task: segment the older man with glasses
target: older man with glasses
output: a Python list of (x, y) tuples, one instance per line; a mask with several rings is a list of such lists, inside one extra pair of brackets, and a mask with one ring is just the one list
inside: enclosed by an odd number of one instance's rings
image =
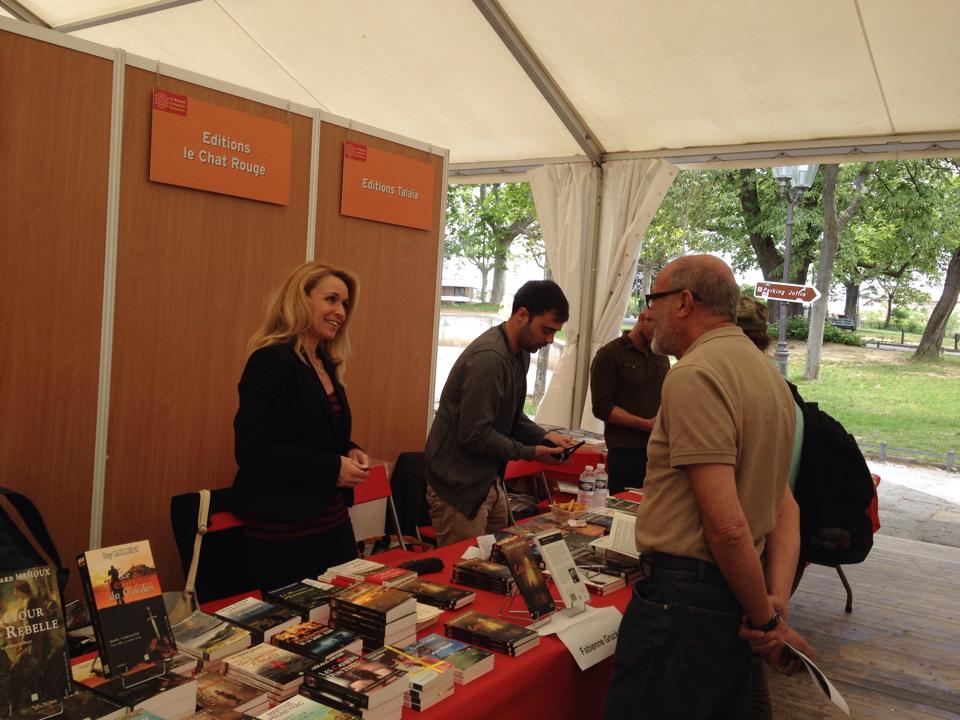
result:
[(792, 396), (781, 376), (735, 324), (740, 293), (729, 266), (709, 254), (681, 257), (663, 268), (646, 299), (653, 325), (653, 350), (679, 358), (664, 381), (661, 406), (649, 443), (645, 498), (638, 511), (635, 534), (645, 576), (638, 582), (620, 627), (614, 674), (604, 718), (750, 718), (750, 646), (740, 638), (742, 617), (757, 634), (750, 644), (766, 653), (772, 666), (787, 673), (797, 669), (784, 644), (785, 640), (805, 652), (813, 650), (786, 622), (786, 607), (799, 549), (798, 508), (787, 488), (795, 421)]

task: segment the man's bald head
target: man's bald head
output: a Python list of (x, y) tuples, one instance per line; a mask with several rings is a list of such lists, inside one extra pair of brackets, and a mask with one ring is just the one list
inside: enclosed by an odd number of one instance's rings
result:
[(660, 273), (660, 277), (665, 277), (664, 282), (672, 287), (689, 289), (696, 298), (700, 309), (725, 321), (736, 323), (739, 300), (741, 294), (731, 269), (724, 261), (714, 256), (704, 254), (683, 256), (667, 264)]

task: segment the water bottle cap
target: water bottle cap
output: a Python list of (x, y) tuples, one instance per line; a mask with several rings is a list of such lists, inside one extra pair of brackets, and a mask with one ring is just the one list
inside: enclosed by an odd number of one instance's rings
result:
[(605, 469), (605, 464), (603, 463), (599, 463), (597, 466), (597, 471)]
[(592, 465), (586, 465), (585, 467), (585, 471), (593, 471), (593, 469), (594, 469)]

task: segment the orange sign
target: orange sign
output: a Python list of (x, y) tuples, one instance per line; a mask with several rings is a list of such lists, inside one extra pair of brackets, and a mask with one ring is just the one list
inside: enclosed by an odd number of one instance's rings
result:
[(408, 158), (354, 142), (344, 142), (341, 214), (386, 223), (428, 230), (432, 227), (434, 211), (434, 169), (429, 163)]
[(292, 145), (292, 134), (290, 125), (258, 117), (168, 91), (156, 89), (153, 93), (151, 140), (150, 180), (170, 184), (284, 205), (289, 203)]

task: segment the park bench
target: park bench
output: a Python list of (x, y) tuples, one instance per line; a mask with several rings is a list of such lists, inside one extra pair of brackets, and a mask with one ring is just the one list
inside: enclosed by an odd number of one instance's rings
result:
[(845, 318), (831, 318), (827, 321), (832, 325), (841, 329), (855, 331), (856, 329), (856, 324), (853, 319)]

